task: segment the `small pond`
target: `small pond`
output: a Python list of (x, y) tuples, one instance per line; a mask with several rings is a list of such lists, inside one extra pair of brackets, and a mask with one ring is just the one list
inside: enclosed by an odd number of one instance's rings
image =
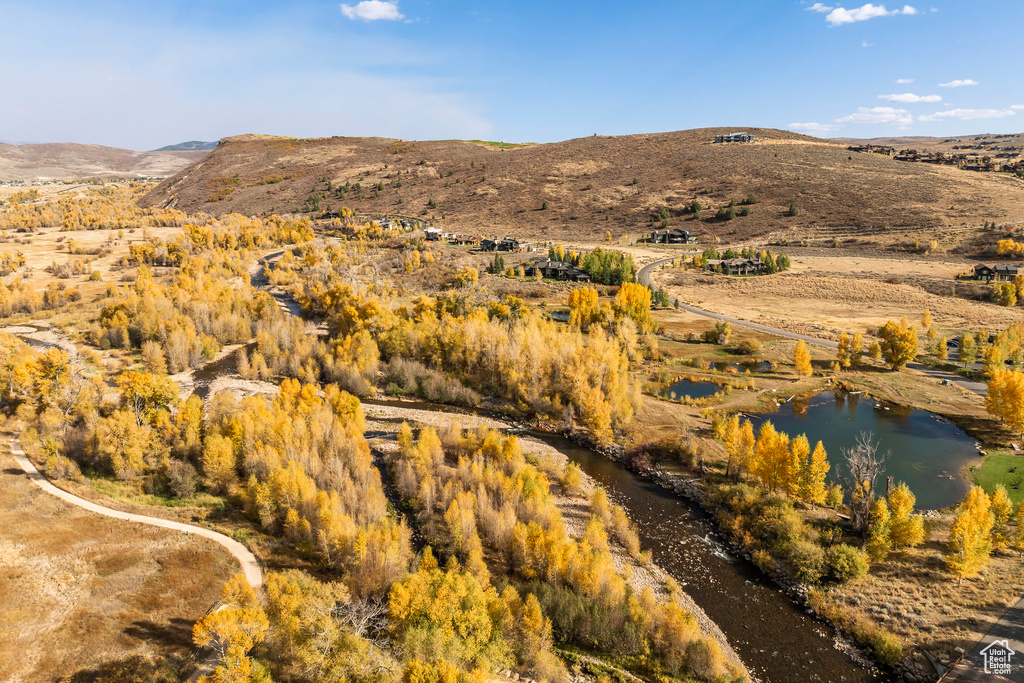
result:
[(733, 362), (716, 362), (711, 365), (716, 371), (725, 372), (731, 369), (741, 373), (750, 372), (752, 373), (767, 372), (771, 371), (771, 363), (768, 361), (751, 360), (753, 361)]
[(688, 395), (692, 399), (699, 399), (708, 397), (724, 390), (723, 386), (713, 382), (705, 382), (695, 381), (688, 379), (682, 379), (672, 384), (661, 393), (662, 397), (672, 400), (679, 400)]
[(570, 311), (551, 311), (548, 315), (554, 320), (558, 322), (568, 322), (570, 318)]
[(886, 477), (906, 482), (916, 496), (918, 509), (940, 509), (958, 504), (969, 488), (961, 473), (965, 465), (977, 463), (980, 459), (976, 441), (948, 420), (926, 411), (878, 403), (874, 398), (864, 394), (827, 391), (814, 396), (793, 399), (771, 414), (751, 416), (756, 431), (763, 420), (770, 419), (777, 428), (793, 437), (806, 433), (812, 447), (820, 439), (827, 451), (832, 468), (828, 478), (835, 482), (847, 474), (842, 449), (852, 447), (861, 432), (872, 432), (880, 444), (879, 453), (890, 453), (875, 488), (884, 492)]

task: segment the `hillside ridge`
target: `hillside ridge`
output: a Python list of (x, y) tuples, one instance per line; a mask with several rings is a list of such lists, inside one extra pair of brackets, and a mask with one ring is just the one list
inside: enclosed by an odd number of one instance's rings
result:
[[(428, 218), (443, 229), (482, 235), (512, 233), (535, 238), (566, 239), (644, 233), (654, 224), (688, 228), (699, 234), (755, 236), (809, 226), (843, 226), (861, 229), (944, 226), (1024, 219), (1024, 181), (1003, 174), (966, 172), (955, 168), (897, 162), (881, 155), (849, 153), (846, 144), (776, 129), (724, 127), (622, 136), (589, 136), (560, 142), (519, 146), (477, 141), (413, 141), (385, 138), (337, 137), (306, 139), (248, 134), (225, 138), (206, 158), (162, 183), (142, 200), (147, 206), (167, 206), (219, 215), (230, 212), (247, 214), (302, 213), (315, 217), (325, 210), (346, 206), (366, 216), (401, 215)], [(758, 138), (754, 143), (714, 144), (715, 135), (744, 130)], [(726, 221), (714, 217), (732, 201), (738, 214), (747, 198), (757, 200), (745, 209), (750, 214)], [(695, 199), (705, 208), (695, 221), (687, 207)]]

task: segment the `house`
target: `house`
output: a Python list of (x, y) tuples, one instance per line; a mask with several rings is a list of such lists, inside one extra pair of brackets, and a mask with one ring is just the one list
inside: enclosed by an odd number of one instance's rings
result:
[(696, 242), (696, 236), (685, 229), (673, 229), (661, 231), (656, 230), (651, 233), (650, 243), (681, 244), (690, 244)]
[(544, 259), (527, 264), (524, 268), (524, 274), (528, 277), (535, 277), (539, 270), (542, 278), (576, 282), (589, 282), (591, 278), (585, 271), (569, 263)]
[(480, 247), (481, 251), (490, 252), (497, 251), (497, 243), (495, 240), (487, 239), (483, 239), (480, 243)]
[(451, 244), (462, 245), (478, 245), (482, 242), (480, 236), (475, 236), (456, 234), (451, 234), (447, 236), (447, 242)]
[(754, 136), (744, 132), (736, 132), (726, 135), (717, 135), (715, 139), (715, 143), (745, 143), (754, 141)]
[(979, 264), (974, 267), (972, 274), (968, 276), (968, 279), (978, 280), (988, 282), (1012, 281), (1021, 271), (1021, 266), (1013, 264), (998, 264), (994, 266), (990, 266), (985, 264)]
[(765, 269), (763, 261), (759, 258), (744, 258), (743, 257), (730, 259), (709, 259), (707, 262), (707, 268), (732, 275), (752, 275), (763, 274)]
[(433, 227), (429, 227), (424, 230), (424, 239), (427, 241), (441, 241), (443, 237), (443, 233), (438, 229)]

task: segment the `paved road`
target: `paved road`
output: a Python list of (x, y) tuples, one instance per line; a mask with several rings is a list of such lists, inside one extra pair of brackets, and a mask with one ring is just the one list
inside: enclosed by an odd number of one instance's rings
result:
[(26, 456), (17, 437), (11, 437), (11, 453), (17, 463), (33, 482), (46, 492), (71, 504), (101, 515), (123, 520), (150, 525), (205, 537), (214, 541), (226, 548), (239, 562), (247, 580), (254, 588), (259, 588), (263, 582), (263, 575), (257, 559), (244, 545), (227, 536), (208, 529), (163, 519), (129, 513), (107, 508), (74, 495), (63, 490), (50, 483), (36, 468)]
[[(798, 340), (832, 349), (838, 349), (838, 342), (801, 334), (707, 311), (684, 303), (674, 298), (671, 303), (680, 309), (698, 315), (778, 336)], [(911, 362), (907, 367), (923, 373), (938, 380), (947, 380), (981, 396), (985, 396), (987, 392), (986, 384), (965, 379), (957, 375), (916, 362)], [(638, 278), (643, 285), (652, 286), (651, 276), (654, 270), (664, 264), (673, 261), (676, 256), (655, 261), (641, 268), (638, 273)]]

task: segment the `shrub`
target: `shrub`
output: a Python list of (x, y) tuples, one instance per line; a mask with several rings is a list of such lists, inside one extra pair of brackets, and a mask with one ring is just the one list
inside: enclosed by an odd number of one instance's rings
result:
[(752, 355), (760, 352), (762, 345), (757, 339), (744, 339), (736, 347), (737, 352), (746, 355)]
[(720, 208), (716, 214), (716, 218), (720, 220), (727, 221), (733, 220), (736, 216), (736, 211), (734, 207), (731, 206)]
[(195, 494), (199, 479), (197, 471), (191, 464), (177, 459), (171, 459), (168, 465), (166, 474), (168, 486), (177, 498), (188, 498)]
[(821, 547), (810, 541), (801, 540), (793, 543), (790, 547), (788, 555), (789, 562), (799, 580), (809, 583), (817, 583), (821, 578), (825, 564), (825, 554)]
[(870, 644), (876, 658), (880, 662), (889, 666), (895, 666), (903, 657), (903, 646), (899, 639), (893, 633), (879, 629), (873, 632), (870, 639)]
[(867, 557), (865, 552), (847, 544), (838, 544), (827, 549), (825, 553), (825, 563), (828, 576), (832, 579), (841, 583), (859, 578), (866, 575), (869, 566)]
[(46, 460), (43, 467), (45, 473), (51, 479), (77, 479), (80, 475), (80, 471), (78, 465), (68, 457), (56, 454), (52, 454)]
[(773, 568), (775, 563), (770, 553), (764, 550), (756, 550), (752, 555), (752, 562), (761, 570), (766, 572)]
[(692, 674), (704, 680), (712, 680), (725, 673), (724, 658), (718, 642), (709, 637), (702, 637), (691, 641), (686, 650), (687, 667)]
[(796, 217), (799, 213), (799, 209), (793, 204), (791, 204), (786, 214), (791, 217)]

